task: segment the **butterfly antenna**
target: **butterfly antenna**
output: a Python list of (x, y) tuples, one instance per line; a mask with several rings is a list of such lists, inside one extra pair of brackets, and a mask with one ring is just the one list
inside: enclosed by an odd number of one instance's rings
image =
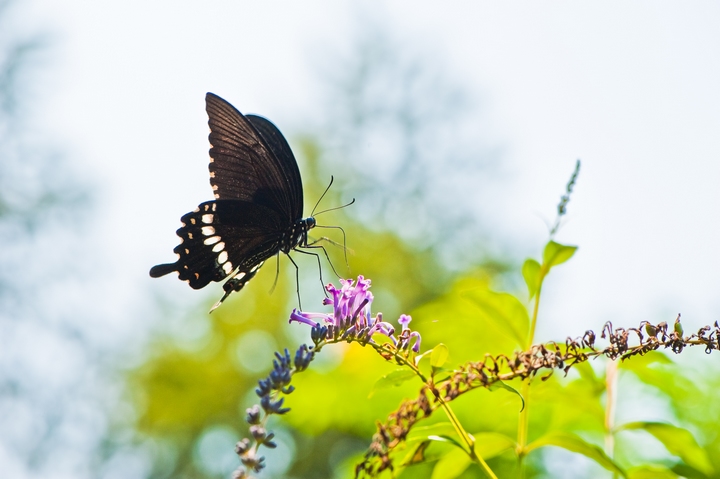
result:
[(349, 206), (355, 203), (355, 198), (353, 198), (352, 201), (344, 205), (324, 210), (313, 215), (313, 216), (317, 216), (324, 213), (335, 210), (341, 209)]
[(310, 215), (312, 217), (319, 204), (327, 193), (332, 185), (334, 181), (334, 178), (331, 174), (331, 179), (329, 184), (321, 196), (318, 200)]

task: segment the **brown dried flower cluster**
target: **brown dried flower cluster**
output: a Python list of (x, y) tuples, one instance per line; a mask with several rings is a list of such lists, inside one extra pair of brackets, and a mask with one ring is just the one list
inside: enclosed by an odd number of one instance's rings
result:
[(589, 329), (581, 338), (574, 339), (568, 338), (564, 344), (552, 342), (533, 346), (528, 350), (515, 353), (511, 356), (501, 355), (496, 356), (486, 355), (482, 361), (466, 363), (451, 373), (449, 377), (430, 385), (424, 386), (417, 398), (404, 401), (397, 410), (390, 414), (385, 423), (378, 423), (376, 433), (363, 461), (356, 468), (356, 476), (374, 476), (387, 469), (393, 469), (391, 453), (397, 446), (404, 442), (413, 426), (419, 421), (430, 416), (442, 403), (446, 403), (469, 391), (478, 388), (487, 388), (500, 381), (507, 381), (517, 378), (525, 380), (535, 376), (543, 369), (549, 373), (540, 379), (545, 380), (557, 369), (562, 369), (566, 374), (573, 365), (601, 355), (613, 360), (623, 360), (663, 348), (679, 353), (687, 346), (705, 346), (705, 353), (720, 349), (720, 325), (701, 327), (697, 333), (684, 337), (679, 315), (671, 329), (665, 321), (655, 325), (643, 321), (638, 328), (613, 328), (612, 323), (605, 323), (600, 336), (609, 343), (603, 350), (596, 347), (596, 334)]

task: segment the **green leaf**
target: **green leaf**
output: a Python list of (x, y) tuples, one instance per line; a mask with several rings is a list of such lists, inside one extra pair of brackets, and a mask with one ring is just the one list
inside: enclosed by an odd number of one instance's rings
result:
[(520, 399), (522, 403), (520, 412), (524, 409), (525, 405), (525, 401), (521, 393), (512, 387), (508, 385), (502, 381), (496, 381), (487, 388), (487, 389), (491, 391), (495, 391), (499, 389), (503, 389), (513, 393), (517, 395)]
[(573, 452), (581, 454), (594, 461), (605, 469), (620, 475), (627, 477), (624, 471), (610, 458), (605, 453), (600, 447), (587, 442), (575, 434), (562, 432), (557, 431), (549, 433), (534, 441), (526, 447), (528, 452), (541, 447), (550, 446), (557, 446)]
[(532, 299), (538, 291), (542, 280), (541, 273), (541, 265), (534, 259), (530, 258), (525, 261), (522, 268), (522, 275), (527, 285), (530, 299)]
[(529, 317), (526, 307), (514, 296), (507, 293), (500, 293), (485, 289), (475, 289), (466, 292), (462, 295), (477, 306), (499, 327), (508, 331), (516, 341), (517, 346), (524, 347), (529, 333)]
[(463, 445), (450, 435), (428, 435), (427, 439), (432, 441), (448, 443), (455, 446), (461, 450), (467, 452)]
[(433, 375), (444, 365), (447, 360), (449, 355), (449, 351), (447, 347), (442, 343), (438, 343), (433, 349), (433, 351), (430, 357), (430, 362), (432, 370)]
[(661, 466), (641, 466), (639, 467), (635, 467), (627, 471), (627, 475), (628, 479), (676, 479), (680, 476), (666, 468)]
[(459, 449), (452, 449), (440, 459), (434, 467), (431, 479), (453, 479), (459, 476), (469, 467), (472, 462), (467, 453)]
[(368, 397), (372, 397), (377, 390), (386, 389), (399, 386), (405, 382), (415, 377), (415, 373), (409, 369), (398, 369), (382, 377), (376, 381)]
[(415, 442), (425, 440), (430, 436), (447, 436), (455, 433), (455, 429), (450, 422), (445, 421), (426, 426), (421, 426), (413, 427), (407, 437), (406, 442)]
[(651, 434), (663, 444), (671, 454), (678, 456), (688, 465), (697, 470), (707, 475), (713, 475), (714, 469), (705, 450), (700, 447), (693, 436), (688, 430), (674, 426), (670, 424), (654, 422), (634, 422), (620, 426), (616, 431), (629, 430), (643, 430)]
[(580, 376), (583, 380), (593, 385), (594, 388), (600, 392), (604, 392), (606, 385), (604, 380), (598, 377), (589, 361), (584, 361), (573, 364), (572, 369), (576, 371)]
[(426, 351), (422, 353), (415, 356), (414, 361), (414, 365), (418, 366), (421, 360), (431, 355), (434, 349), (435, 348), (427, 350)]
[(709, 476), (702, 472), (688, 465), (681, 461), (679, 461), (670, 468), (673, 473), (680, 477), (690, 479), (708, 479)]
[(474, 447), (476, 454), (486, 460), (490, 459), (510, 449), (514, 450), (517, 445), (513, 439), (503, 434), (494, 432), (482, 432), (473, 435), (475, 440)]
[(547, 273), (553, 267), (561, 264), (569, 260), (574, 254), (578, 248), (577, 246), (569, 246), (560, 244), (550, 240), (546, 246), (543, 255), (543, 265)]
[(682, 407), (685, 401), (693, 401), (703, 395), (698, 386), (689, 375), (683, 373), (680, 367), (673, 362), (673, 360), (660, 351), (652, 351), (642, 356), (634, 356), (632, 360), (620, 362), (619, 367), (624, 370), (631, 371), (641, 381), (659, 390), (664, 394), (674, 403), (675, 407)]
[(423, 462), (425, 461), (425, 452), (432, 441), (425, 440), (410, 450), (401, 461), (402, 467)]

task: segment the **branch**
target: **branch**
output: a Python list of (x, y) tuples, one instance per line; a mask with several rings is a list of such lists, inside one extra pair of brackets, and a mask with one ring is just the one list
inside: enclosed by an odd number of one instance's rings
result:
[[(416, 399), (403, 401), (398, 409), (389, 415), (386, 421), (377, 425), (377, 431), (363, 461), (356, 468), (356, 478), (363, 474), (374, 476), (386, 469), (394, 469), (390, 453), (404, 442), (413, 426), (420, 420), (430, 417), (442, 404), (453, 400), (463, 394), (477, 388), (488, 388), (499, 381), (507, 381), (517, 378), (527, 380), (535, 376), (542, 370), (550, 370), (541, 380), (547, 380), (556, 369), (562, 369), (565, 374), (576, 364), (601, 356), (614, 360), (624, 360), (662, 348), (669, 349), (678, 354), (690, 346), (704, 346), (707, 353), (720, 349), (720, 327), (716, 321), (714, 327), (704, 326), (696, 333), (684, 338), (679, 315), (672, 329), (664, 321), (656, 325), (643, 321), (638, 328), (621, 328), (613, 329), (612, 322), (607, 322), (602, 329), (601, 338), (606, 339), (609, 344), (601, 350), (596, 347), (596, 333), (589, 329), (582, 337), (576, 339), (568, 338), (564, 344), (553, 342), (534, 345), (527, 351), (517, 352), (509, 357), (502, 354), (495, 356), (487, 354), (482, 361), (465, 363), (448, 377), (432, 386), (424, 386)], [(636, 345), (630, 344), (634, 337), (638, 340)]]

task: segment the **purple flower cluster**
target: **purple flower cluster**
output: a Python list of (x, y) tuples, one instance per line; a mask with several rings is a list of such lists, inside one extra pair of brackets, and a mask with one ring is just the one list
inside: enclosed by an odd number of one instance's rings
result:
[[(305, 370), (314, 358), (315, 352), (306, 345), (301, 345), (296, 352), (294, 359), (294, 365), (289, 351), (285, 349), (283, 354), (276, 352), (273, 364), (273, 369), (267, 377), (258, 381), (258, 387), (255, 391), (260, 398), (260, 406), (256, 405), (246, 410), (246, 422), (250, 425), (249, 430), (254, 442), (251, 442), (249, 438), (244, 438), (235, 445), (235, 452), (239, 457), (243, 465), (233, 472), (233, 479), (251, 479), (250, 471), (259, 472), (265, 467), (264, 457), (258, 454), (260, 447), (275, 448), (274, 433), (265, 429), (265, 423), (271, 414), (285, 414), (291, 410), (283, 406), (284, 398), (280, 395), (288, 395), (294, 391), (294, 387), (290, 383), (294, 374)], [(264, 417), (261, 413), (261, 407), (264, 412)]]
[(412, 350), (417, 353), (420, 348), (421, 338), (419, 333), (410, 330), (408, 324), (412, 318), (407, 315), (401, 315), (399, 322), (402, 327), (402, 332), (396, 339), (395, 334), (395, 327), (391, 324), (382, 320), (382, 312), (372, 316), (371, 307), (373, 296), (369, 289), (372, 281), (359, 275), (357, 281), (340, 279), (342, 286), (340, 290), (330, 283), (325, 288), (332, 297), (323, 299), (323, 305), (333, 305), (333, 314), (306, 312), (302, 312), (294, 309), (290, 317), (290, 322), (294, 321), (312, 326), (314, 332), (319, 330), (323, 332), (322, 337), (316, 339), (337, 339), (356, 338), (373, 343), (372, 336), (377, 333), (381, 334), (389, 338), (398, 349), (405, 349), (413, 342)]

